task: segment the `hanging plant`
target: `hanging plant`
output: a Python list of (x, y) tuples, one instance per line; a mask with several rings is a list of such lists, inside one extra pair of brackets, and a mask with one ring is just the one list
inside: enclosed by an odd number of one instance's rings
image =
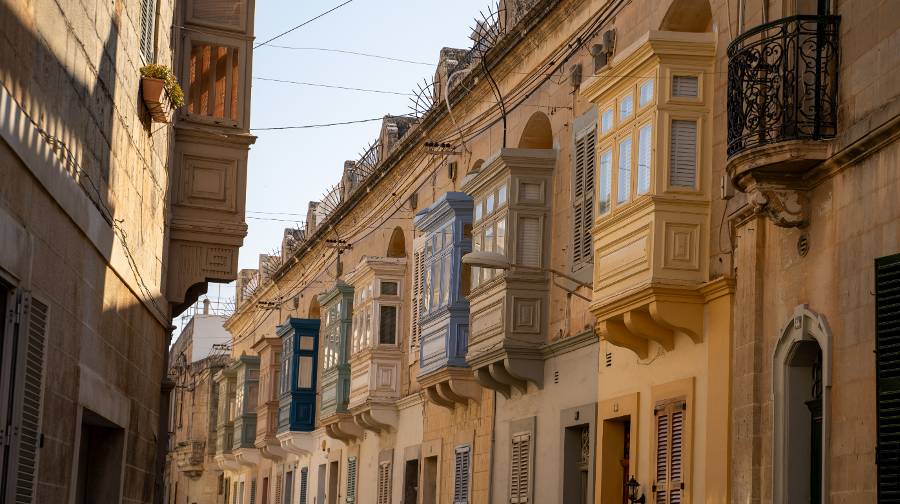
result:
[(140, 69), (142, 77), (142, 90), (144, 101), (155, 122), (169, 123), (169, 111), (184, 104), (184, 93), (170, 68), (164, 65), (154, 64), (147, 64)]

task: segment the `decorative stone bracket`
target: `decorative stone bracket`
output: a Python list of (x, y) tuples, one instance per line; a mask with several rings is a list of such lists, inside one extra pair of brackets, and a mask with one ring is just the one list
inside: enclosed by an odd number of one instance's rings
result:
[(469, 400), (481, 403), (481, 387), (472, 375), (472, 371), (467, 368), (444, 368), (419, 379), (428, 400), (440, 406), (453, 410), (457, 405), (468, 406)]
[(600, 337), (615, 345), (630, 349), (643, 359), (648, 357), (649, 342), (655, 342), (667, 350), (673, 350), (676, 335), (685, 335), (697, 344), (703, 339), (703, 315), (705, 298), (698, 290), (674, 287), (649, 286), (635, 293), (600, 308), (592, 309), (598, 320), (597, 330)]
[(372, 432), (378, 435), (397, 430), (399, 413), (394, 405), (369, 404), (352, 413), (356, 424), (361, 428)]
[(240, 465), (248, 467), (255, 467), (260, 461), (260, 451), (255, 448), (241, 448), (233, 451), (235, 461)]
[(312, 434), (307, 432), (300, 432), (288, 431), (276, 435), (279, 441), (282, 449), (289, 453), (303, 457), (311, 455), (316, 450), (315, 441)]
[(347, 414), (339, 414), (337, 419), (325, 425), (326, 434), (330, 437), (344, 442), (348, 444), (362, 438), (364, 432), (362, 428), (354, 422), (353, 416)]
[(513, 388), (523, 394), (527, 392), (527, 382), (531, 382), (539, 388), (543, 389), (544, 367), (544, 359), (541, 349), (536, 346), (516, 346), (505, 340), (502, 346), (492, 351), (483, 353), (470, 361), (477, 380), (483, 387), (496, 390), (508, 399)]
[(769, 217), (778, 227), (805, 227), (808, 223), (808, 215), (806, 198), (802, 191), (784, 188), (768, 187), (758, 184), (747, 190), (748, 200), (755, 214)]

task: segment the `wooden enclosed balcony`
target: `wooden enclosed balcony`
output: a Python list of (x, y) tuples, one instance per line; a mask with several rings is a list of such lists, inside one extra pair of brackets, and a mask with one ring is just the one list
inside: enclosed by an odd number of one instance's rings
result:
[(400, 345), (404, 339), (401, 331), (403, 316), (403, 286), (406, 270), (406, 257), (371, 257), (367, 256), (362, 258), (354, 271), (347, 275), (347, 280), (354, 288), (353, 318), (350, 363), (351, 375), (348, 408), (358, 426), (378, 434), (397, 429), (398, 412), (395, 403), (399, 399), (402, 367), (402, 353)]
[(778, 225), (788, 227), (805, 225), (808, 219), (802, 193), (808, 172), (830, 156), (830, 146), (827, 140), (836, 137), (838, 109), (839, 16), (800, 16), (785, 18), (756, 27), (736, 38), (728, 48), (728, 119), (727, 170), (735, 186), (748, 194), (750, 203), (758, 211), (767, 215)]
[(280, 396), (279, 369), (281, 365), (280, 355), (282, 350), (282, 341), (280, 337), (262, 337), (253, 344), (252, 348), (257, 354), (259, 358), (259, 401), (256, 412), (256, 431), (255, 446), (263, 457), (278, 461), (285, 456), (286, 452), (277, 438), (279, 405)]
[(290, 318), (279, 327), (277, 332), (282, 341), (280, 388), (280, 397), (278, 415), (277, 438), (285, 451), (301, 456), (308, 455), (315, 450), (312, 433), (316, 425), (317, 371), (320, 319), (311, 319)]
[(232, 366), (234, 370), (236, 378), (234, 409), (234, 438), (232, 449), (236, 461), (241, 465), (254, 466), (259, 462), (259, 450), (255, 447), (259, 385), (259, 358), (255, 356), (241, 355)]
[(556, 158), (555, 149), (504, 149), (467, 178), (462, 188), (474, 197), (473, 253), (463, 261), (468, 263), (478, 257), (492, 255), (505, 260), (502, 269), (471, 264), (472, 289), (468, 298), (471, 306), (470, 334), (466, 360), (473, 370), (479, 383), (508, 397), (513, 388), (525, 394), (528, 382), (543, 388), (544, 362), (542, 348), (547, 339), (550, 275), (547, 269), (551, 228), (550, 221), (553, 190), (552, 179)]
[(216, 446), (215, 461), (221, 470), (236, 470), (239, 466), (236, 461), (233, 453), (234, 437), (234, 403), (235, 397), (236, 375), (233, 368), (229, 366), (216, 373), (214, 379), (218, 390), (216, 396), (218, 401), (216, 419)]
[(353, 302), (353, 288), (342, 281), (337, 281), (333, 287), (318, 298), (323, 316), (322, 324), (323, 328), (322, 344), (320, 422), (330, 437), (345, 441), (349, 441), (362, 436), (362, 429), (355, 424), (347, 406), (349, 398), (350, 382), (350, 366), (348, 358), (349, 335), (352, 324)]

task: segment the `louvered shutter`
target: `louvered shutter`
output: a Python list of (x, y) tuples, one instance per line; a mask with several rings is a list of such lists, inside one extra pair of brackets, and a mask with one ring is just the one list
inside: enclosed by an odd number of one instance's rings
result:
[(413, 265), (411, 291), (411, 319), (410, 342), (410, 350), (412, 351), (419, 347), (421, 332), (419, 321), (422, 306), (425, 257), (424, 249), (425, 241), (424, 236), (414, 240)]
[(541, 252), (544, 242), (542, 238), (541, 227), (541, 222), (538, 217), (528, 216), (519, 216), (518, 221), (518, 229), (516, 245), (517, 249), (517, 264), (523, 266), (536, 268), (541, 266)]
[(694, 188), (696, 181), (696, 157), (697, 125), (696, 121), (688, 120), (672, 120), (671, 127), (670, 166), (669, 180), (670, 186), (675, 187)]
[(283, 498), (285, 504), (293, 504), (293, 495), (294, 473), (293, 471), (287, 471), (285, 475), (284, 483), (284, 487)]
[(274, 498), (274, 504), (282, 504), (283, 481), (283, 477), (280, 473), (276, 475), (275, 493)]
[(140, 37), (140, 47), (141, 53), (146, 63), (152, 63), (154, 60), (154, 30), (155, 26), (156, 4), (157, 0), (141, 0)]
[(510, 487), (510, 503), (515, 504), (523, 504), (529, 502), (531, 481), (530, 482), (531, 456), (532, 449), (531, 444), (533, 435), (529, 432), (516, 434), (512, 437)]
[(4, 440), (7, 444), (8, 454), (2, 475), (7, 494), (3, 497), (2, 501), (18, 504), (32, 503), (38, 466), (41, 422), (46, 333), (48, 323), (49, 307), (26, 292), (20, 292), (10, 314), (12, 323), (7, 325), (12, 344), (5, 347), (13, 361), (5, 361), (3, 395), (11, 400), (4, 405), (12, 409), (3, 409)]
[(655, 465), (655, 479), (653, 487), (656, 504), (681, 504), (684, 490), (683, 467), (683, 449), (685, 413), (686, 402), (680, 401), (659, 407), (655, 410), (656, 422)]
[(300, 481), (299, 500), (298, 504), (307, 504), (308, 496), (308, 482), (309, 472), (308, 468), (305, 467), (301, 469), (300, 476)]
[(347, 465), (347, 478), (346, 501), (347, 504), (351, 504), (356, 502), (357, 484), (357, 457), (349, 457)]
[(572, 191), (573, 213), (573, 263), (591, 262), (592, 258), (592, 245), (591, 228), (593, 224), (593, 209), (595, 169), (596, 127), (576, 140), (573, 149), (573, 187)]
[(672, 97), (697, 97), (698, 93), (698, 78), (695, 76), (674, 76), (672, 82)]
[(900, 503), (900, 431), (900, 254), (875, 260), (875, 271), (876, 296), (875, 300), (876, 330), (876, 383), (877, 405), (877, 468), (878, 476), (877, 491), (879, 503)]
[(377, 490), (377, 504), (391, 504), (391, 468), (392, 464), (389, 462), (383, 462), (379, 464)]
[(249, 504), (256, 504), (256, 499), (257, 483), (256, 479), (252, 479), (254, 480), (251, 480), (250, 491)]
[(470, 468), (471, 450), (469, 446), (456, 447), (455, 454), (454, 491), (453, 504), (468, 504), (470, 477)]

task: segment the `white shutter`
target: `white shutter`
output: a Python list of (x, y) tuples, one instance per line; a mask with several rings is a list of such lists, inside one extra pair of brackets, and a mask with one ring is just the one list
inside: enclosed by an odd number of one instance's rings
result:
[(7, 493), (0, 501), (18, 504), (32, 503), (38, 466), (41, 431), (44, 363), (49, 307), (26, 292), (21, 292), (12, 311), (13, 323), (7, 326), (12, 344), (5, 346), (12, 360), (6, 362), (3, 396), (11, 399), (11, 410), (4, 409), (3, 427), (4, 439), (8, 446), (8, 462), (1, 476), (5, 482)]
[(471, 461), (471, 450), (469, 446), (456, 447), (455, 456), (454, 491), (453, 504), (469, 504), (470, 469)]
[(672, 97), (698, 97), (698, 78), (695, 76), (674, 76), (672, 82)]
[(592, 245), (591, 228), (593, 224), (593, 205), (595, 170), (596, 127), (576, 140), (573, 151), (573, 190), (572, 194), (573, 208), (573, 262), (578, 263), (592, 261)]
[(391, 504), (391, 462), (383, 462), (379, 464), (377, 490), (377, 497), (376, 504)]
[(152, 63), (154, 60), (154, 36), (156, 9), (157, 0), (141, 0), (140, 37), (140, 47), (141, 53), (146, 63)]
[(697, 122), (692, 120), (672, 120), (671, 127), (670, 166), (669, 180), (670, 186), (677, 187), (694, 188), (696, 181), (696, 148)]
[(683, 463), (683, 449), (685, 414), (686, 402), (678, 401), (657, 408), (655, 412), (656, 418), (655, 479), (653, 487), (656, 504), (681, 504), (683, 500), (684, 486)]
[(357, 484), (357, 457), (349, 457), (347, 465), (347, 478), (346, 501), (347, 504), (351, 504), (356, 502)]
[(514, 434), (512, 438), (512, 443), (510, 467), (510, 498), (509, 502), (512, 504), (524, 504), (530, 502), (532, 435), (530, 432)]
[(308, 494), (308, 483), (309, 469), (305, 467), (301, 469), (300, 478), (299, 500), (298, 504), (307, 504)]
[(422, 305), (425, 258), (424, 248), (425, 242), (424, 236), (414, 239), (412, 280), (411, 285), (411, 311), (410, 348), (411, 352), (418, 348), (420, 341), (421, 331), (419, 323), (419, 319)]

